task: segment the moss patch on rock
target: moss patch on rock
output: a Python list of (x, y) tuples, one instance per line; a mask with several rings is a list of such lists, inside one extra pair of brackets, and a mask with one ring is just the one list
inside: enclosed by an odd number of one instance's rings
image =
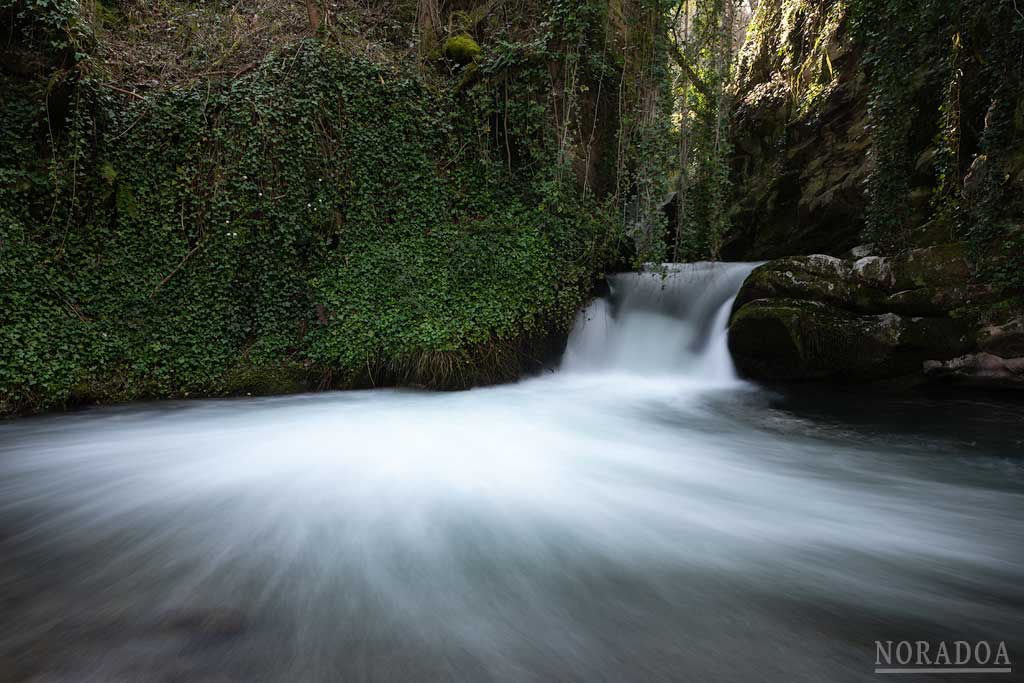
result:
[(996, 319), (1005, 320), (1010, 309), (993, 312), (1001, 303), (992, 300), (993, 291), (971, 285), (963, 244), (951, 244), (907, 251), (892, 257), (867, 256), (856, 260), (817, 255), (776, 259), (753, 270), (736, 297), (730, 325), (729, 345), (739, 370), (750, 377), (777, 380), (823, 380), (863, 382), (915, 377), (922, 380), (925, 361), (941, 362), (977, 349), (983, 340), (979, 328), (988, 326), (995, 347), (1016, 348), (1016, 328), (1012, 322), (996, 326)]
[(443, 49), (443, 53), (446, 58), (455, 63), (465, 65), (476, 61), (482, 54), (482, 50), (480, 46), (472, 37), (467, 34), (461, 34), (449, 38), (444, 42)]
[(795, 380), (824, 379), (859, 382), (880, 380), (920, 372), (923, 359), (948, 359), (966, 351), (970, 346), (961, 327), (950, 318), (904, 318), (895, 314), (855, 315), (819, 302), (788, 299), (754, 301), (740, 309), (732, 320), (729, 338), (730, 350), (740, 371), (748, 375), (775, 380)]

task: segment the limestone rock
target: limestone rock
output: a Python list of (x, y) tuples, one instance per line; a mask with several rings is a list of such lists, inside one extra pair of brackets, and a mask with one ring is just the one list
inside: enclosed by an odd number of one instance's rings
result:
[(795, 380), (822, 379), (860, 382), (898, 377), (920, 371), (922, 357), (950, 359), (969, 348), (966, 336), (955, 320), (941, 317), (906, 317), (891, 313), (868, 315), (852, 313), (822, 302), (791, 299), (762, 299), (751, 302), (737, 311), (730, 329), (730, 348), (738, 369), (745, 375), (772, 380)]
[(950, 379), (963, 383), (995, 387), (1003, 386), (1024, 388), (1024, 357), (1005, 358), (988, 353), (982, 352), (962, 356), (946, 361), (925, 361), (923, 367), (925, 375), (934, 378)]
[(1020, 358), (1024, 357), (1024, 317), (1014, 299), (999, 300), (994, 292), (970, 284), (970, 271), (962, 243), (952, 243), (907, 251), (891, 257), (867, 256), (854, 260), (821, 255), (781, 258), (761, 265), (750, 274), (736, 297), (730, 323), (729, 345), (739, 372), (752, 378), (772, 380), (823, 380), (847, 382), (961, 380), (976, 384), (1015, 385), (1020, 374)]

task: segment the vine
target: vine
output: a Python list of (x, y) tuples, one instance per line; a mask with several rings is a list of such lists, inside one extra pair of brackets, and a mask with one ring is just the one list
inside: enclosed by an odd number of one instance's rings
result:
[(676, 119), (678, 123), (678, 174), (674, 259), (718, 258), (722, 240), (729, 226), (729, 199), (731, 194), (730, 163), (732, 148), (729, 133), (729, 116), (732, 105), (732, 87), (735, 71), (736, 41), (735, 33), (737, 4), (736, 0), (685, 0), (674, 7), (671, 24), (676, 66)]
[[(872, 164), (867, 186), (867, 236), (892, 250), (913, 245), (913, 231), (924, 220), (944, 229), (949, 238), (968, 241), (981, 280), (1002, 286), (1019, 287), (1024, 283), (1024, 263), (1019, 257), (1021, 207), (1011, 177), (1023, 164), (1012, 156), (1021, 143), (1021, 126), (1014, 123), (1021, 96), (1024, 67), (1024, 18), (1014, 11), (1012, 0), (966, 0), (953, 4), (937, 0), (922, 3), (905, 0), (858, 0), (853, 4), (856, 34), (865, 48), (864, 60), (871, 89), (869, 108)], [(914, 214), (910, 195), (911, 179), (923, 169), (909, 151), (924, 146), (914, 138), (935, 125), (929, 178), (918, 178), (915, 183), (933, 186), (929, 216)], [(941, 93), (940, 101), (934, 104), (928, 95), (933, 92)]]
[[(606, 174), (590, 156), (614, 163), (607, 151), (608, 108), (619, 69), (603, 41), (605, 16), (599, 5), (563, 1), (551, 5), (542, 33), (529, 40), (495, 38), (473, 62), (455, 68), (448, 83), (357, 56), (325, 39), (308, 40), (271, 54), (252, 69), (218, 82), (189, 80), (174, 88), (139, 93), (106, 86), (94, 66), (79, 62), (50, 69), (70, 78), (66, 96), (57, 99), (44, 82), (2, 75), (5, 148), (0, 159), (0, 275), (13, 285), (0, 291), (0, 410), (32, 410), (77, 401), (222, 394), (397, 382), (452, 387), (513, 377), (567, 327), (589, 292), (591, 279), (614, 257), (619, 241), (616, 196), (599, 188)], [(625, 166), (633, 169), (644, 146), (630, 139)], [(550, 86), (552, 61), (561, 65), (556, 97)], [(27, 29), (20, 43), (35, 48)]]

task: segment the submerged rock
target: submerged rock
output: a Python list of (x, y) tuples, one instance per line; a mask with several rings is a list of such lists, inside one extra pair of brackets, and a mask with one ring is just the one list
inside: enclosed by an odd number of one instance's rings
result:
[(930, 377), (960, 380), (965, 383), (989, 386), (1013, 386), (1024, 387), (1024, 357), (1012, 358), (1004, 358), (988, 353), (969, 354), (946, 361), (925, 361), (924, 366), (924, 373)]
[(914, 384), (938, 380), (997, 386), (1024, 386), (1024, 328), (1018, 299), (998, 300), (990, 289), (970, 285), (970, 271), (962, 243), (953, 243), (909, 251), (893, 257), (866, 256), (856, 260), (820, 255), (782, 258), (760, 266), (751, 273), (736, 298), (730, 322), (729, 346), (738, 370), (749, 377), (770, 380), (825, 380), (847, 382), (899, 381)]

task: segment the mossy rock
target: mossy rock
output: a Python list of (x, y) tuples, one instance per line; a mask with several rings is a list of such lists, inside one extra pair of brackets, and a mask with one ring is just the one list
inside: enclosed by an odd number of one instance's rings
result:
[(868, 312), (877, 311), (884, 304), (887, 294), (884, 290), (867, 284), (852, 276), (852, 262), (824, 255), (784, 258), (769, 262), (755, 269), (744, 283), (736, 299), (736, 309), (748, 302), (759, 299), (788, 297), (822, 302), (846, 309)]
[(792, 299), (759, 299), (743, 306), (733, 314), (729, 335), (729, 347), (738, 368), (745, 375), (761, 379), (784, 380), (826, 379), (850, 382), (878, 381), (920, 372), (923, 359), (946, 359), (954, 357), (970, 348), (970, 343), (961, 325), (949, 318), (904, 317), (891, 313), (875, 315), (857, 315), (820, 302)]
[(458, 64), (466, 65), (476, 61), (482, 55), (482, 50), (479, 44), (470, 36), (466, 34), (461, 34), (447, 39), (444, 44), (443, 51), (444, 56), (449, 60)]
[(909, 289), (919, 287), (961, 286), (966, 284), (970, 276), (965, 243), (956, 242), (911, 250), (894, 259), (895, 284), (897, 289)]
[(231, 369), (224, 377), (224, 393), (231, 395), (275, 395), (296, 393), (308, 391), (314, 387), (307, 369), (298, 364), (284, 363), (275, 365), (264, 366), (243, 364)]
[(923, 287), (914, 289), (902, 290), (888, 297), (884, 307), (888, 310), (905, 315), (947, 315), (951, 309), (961, 304), (968, 297), (968, 291), (966, 287)]

